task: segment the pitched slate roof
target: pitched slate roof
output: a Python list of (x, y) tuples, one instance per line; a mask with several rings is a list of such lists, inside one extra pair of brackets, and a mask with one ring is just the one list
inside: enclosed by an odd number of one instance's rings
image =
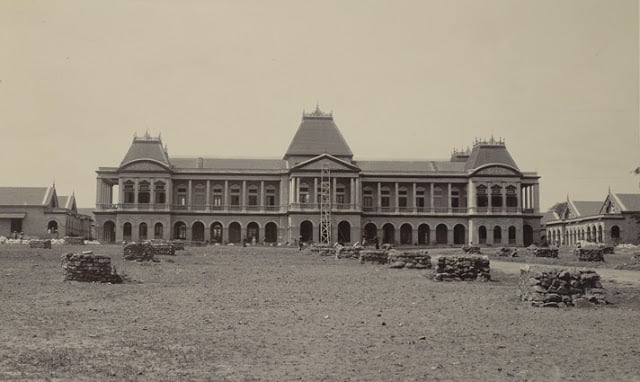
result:
[(30, 205), (42, 205), (47, 203), (47, 197), (49, 194), (51, 187), (0, 187), (0, 205), (5, 206)]
[(550, 210), (546, 212), (545, 212), (542, 217), (541, 220), (541, 224), (546, 224), (550, 222), (558, 220), (558, 216), (555, 212), (555, 211)]
[(616, 193), (615, 195), (622, 204), (621, 208), (626, 212), (633, 212), (640, 211), (640, 194), (626, 194)]
[(63, 208), (67, 208), (67, 204), (69, 201), (69, 197), (67, 196), (58, 196), (58, 207)]
[(576, 210), (577, 215), (580, 217), (599, 215), (600, 209), (602, 205), (602, 202), (596, 201), (571, 201)]
[(343, 156), (352, 157), (353, 154), (347, 143), (334, 122), (332, 115), (323, 113), (317, 107), (315, 112), (308, 114), (303, 114), (303, 119), (290, 144), (284, 156), (285, 159), (292, 156), (314, 156), (326, 153), (338, 157)]
[(130, 147), (121, 163), (121, 166), (136, 160), (146, 159), (156, 161), (164, 164), (169, 167), (170, 165), (169, 159), (167, 153), (163, 147), (162, 142), (160, 138), (152, 138), (147, 135), (141, 138), (135, 137)]
[(431, 174), (436, 173), (464, 173), (464, 162), (433, 161), (376, 161), (362, 161), (358, 160), (353, 163), (364, 172), (375, 173), (427, 173)]
[(210, 169), (236, 171), (269, 170), (273, 171), (286, 169), (286, 161), (279, 159), (265, 159), (243, 158), (208, 158), (186, 157), (178, 157), (170, 159), (173, 165), (175, 170), (186, 169), (196, 169), (201, 168)]
[(489, 142), (479, 142), (475, 144), (467, 161), (465, 166), (465, 170), (475, 169), (488, 164), (504, 164), (519, 170), (517, 165), (507, 150), (504, 142), (491, 139)]

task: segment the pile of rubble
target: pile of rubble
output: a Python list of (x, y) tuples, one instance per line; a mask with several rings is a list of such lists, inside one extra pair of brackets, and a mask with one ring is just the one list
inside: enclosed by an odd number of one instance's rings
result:
[(152, 241), (148, 243), (152, 248), (154, 255), (162, 255), (175, 256), (176, 252), (176, 249), (173, 243), (169, 242), (161, 241)]
[(497, 256), (504, 257), (518, 257), (518, 253), (516, 248), (504, 247), (500, 247), (496, 253)]
[(336, 253), (336, 249), (335, 247), (330, 245), (314, 244), (315, 245), (311, 245), (308, 249), (311, 254), (313, 254), (323, 256), (334, 256)]
[(579, 261), (600, 261), (604, 262), (604, 252), (602, 248), (592, 247), (586, 248), (578, 248), (574, 249), (574, 253)]
[(480, 254), (481, 252), (481, 250), (479, 246), (464, 246), (463, 245), (462, 250), (465, 254)]
[(543, 247), (539, 248), (535, 248), (534, 251), (534, 256), (537, 257), (543, 257), (558, 258), (559, 251), (558, 248), (554, 247)]
[(521, 270), (519, 284), (520, 300), (530, 302), (532, 306), (541, 307), (560, 307), (573, 306), (580, 307), (591, 306), (595, 304), (607, 304), (600, 280), (600, 276), (593, 270), (547, 270), (526, 265)]
[(159, 261), (154, 258), (155, 251), (152, 245), (148, 243), (131, 243), (124, 246), (123, 253), (124, 260), (147, 261)]
[(473, 280), (490, 281), (490, 264), (488, 256), (459, 256), (447, 257), (443, 256), (438, 258), (435, 279), (437, 281), (452, 281)]
[(80, 254), (68, 253), (62, 256), (62, 267), (64, 271), (64, 280), (87, 282), (99, 282), (122, 283), (122, 279), (111, 266), (111, 260), (110, 256), (93, 255), (91, 251), (85, 251)]
[(51, 249), (51, 240), (45, 239), (47, 240), (39, 240), (33, 239), (29, 241), (29, 247), (32, 248)]
[(388, 263), (388, 251), (382, 250), (369, 249), (367, 250), (361, 250), (359, 254), (359, 259), (360, 263), (371, 262), (380, 264), (384, 264)]
[(602, 251), (603, 255), (610, 254), (614, 254), (615, 252), (615, 247), (613, 246), (604, 245), (600, 247)]
[(350, 246), (341, 246), (341, 245), (336, 247), (336, 252), (335, 254), (336, 258), (347, 258), (358, 259), (360, 251), (363, 250), (364, 247), (358, 243), (354, 244), (356, 245)]
[(418, 251), (407, 251), (403, 252), (396, 250), (390, 250), (387, 254), (389, 266), (391, 268), (424, 269), (431, 268), (431, 258), (426, 250)]
[(174, 241), (169, 241), (169, 244), (173, 245), (176, 251), (179, 250), (185, 250), (185, 245), (183, 241), (179, 240), (172, 240)]

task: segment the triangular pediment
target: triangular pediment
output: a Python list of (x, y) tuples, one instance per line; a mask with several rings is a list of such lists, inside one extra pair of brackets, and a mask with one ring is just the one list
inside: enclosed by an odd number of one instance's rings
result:
[(314, 171), (320, 171), (324, 168), (328, 168), (330, 171), (353, 172), (359, 172), (360, 170), (357, 166), (328, 154), (323, 154), (318, 156), (297, 164), (291, 170)]
[(166, 172), (170, 170), (162, 163), (150, 160), (139, 160), (126, 164), (120, 168), (120, 172)]

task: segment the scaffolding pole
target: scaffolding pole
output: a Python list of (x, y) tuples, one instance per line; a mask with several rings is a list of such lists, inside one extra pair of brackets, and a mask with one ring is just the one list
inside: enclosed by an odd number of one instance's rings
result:
[(321, 168), (320, 202), (320, 243), (326, 245), (331, 245), (331, 192), (331, 177), (329, 165), (323, 164)]

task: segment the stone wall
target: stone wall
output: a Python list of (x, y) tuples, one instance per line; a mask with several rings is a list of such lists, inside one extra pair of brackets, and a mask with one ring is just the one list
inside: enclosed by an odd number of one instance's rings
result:
[(604, 253), (602, 248), (590, 247), (592, 248), (578, 248), (574, 249), (574, 253), (579, 261), (604, 261)]
[(552, 247), (544, 247), (540, 248), (535, 248), (534, 252), (534, 256), (537, 257), (545, 257), (558, 258), (559, 251), (558, 248)]
[(359, 255), (359, 259), (360, 263), (371, 262), (380, 264), (384, 264), (388, 263), (388, 251), (384, 250), (372, 250), (361, 250)]
[(614, 254), (615, 252), (615, 247), (613, 246), (606, 246), (606, 245), (601, 247), (603, 255), (608, 254)]
[(88, 282), (100, 282), (121, 283), (122, 279), (111, 266), (111, 260), (110, 256), (93, 255), (91, 251), (85, 251), (80, 254), (68, 253), (62, 256), (62, 266), (64, 273), (64, 280)]
[(426, 250), (416, 251), (406, 251), (390, 250), (387, 254), (389, 266), (391, 268), (424, 269), (429, 269), (432, 267), (431, 258)]
[(36, 240), (34, 239), (29, 241), (29, 246), (30, 248), (34, 248), (51, 249), (51, 240)]
[(83, 245), (84, 243), (84, 238), (80, 237), (75, 237), (65, 236), (64, 239), (64, 243), (68, 245)]
[(590, 306), (597, 304), (605, 304), (606, 302), (599, 275), (594, 270), (552, 270), (526, 265), (521, 269), (519, 284), (520, 300), (530, 302), (532, 306), (541, 307), (558, 307), (575, 306), (579, 307)]
[(450, 281), (473, 280), (490, 281), (490, 264), (488, 256), (459, 256), (447, 257), (443, 256), (438, 258), (435, 279), (437, 281)]

